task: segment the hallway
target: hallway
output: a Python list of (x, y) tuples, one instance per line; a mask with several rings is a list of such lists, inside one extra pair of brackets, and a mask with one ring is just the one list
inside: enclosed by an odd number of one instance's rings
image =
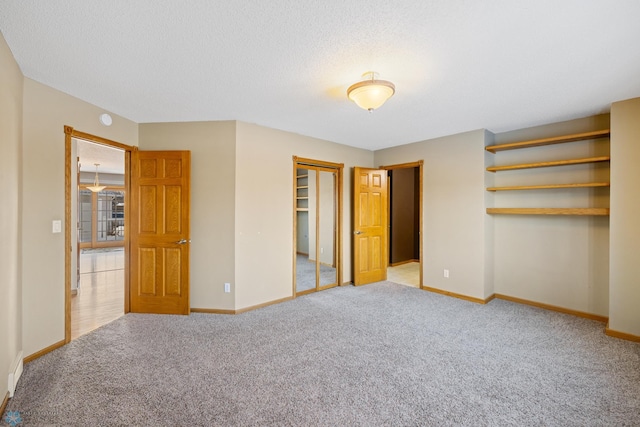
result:
[(104, 249), (83, 249), (80, 255), (80, 281), (77, 294), (72, 296), (71, 305), (71, 336), (72, 340), (120, 317), (124, 314), (124, 248), (106, 248)]

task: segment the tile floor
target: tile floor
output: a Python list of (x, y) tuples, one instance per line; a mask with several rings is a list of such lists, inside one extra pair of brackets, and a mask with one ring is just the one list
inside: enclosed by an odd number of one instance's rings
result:
[(420, 273), (419, 274), (420, 262), (411, 262), (393, 267), (388, 267), (387, 272), (387, 280), (395, 283), (415, 287), (419, 287)]

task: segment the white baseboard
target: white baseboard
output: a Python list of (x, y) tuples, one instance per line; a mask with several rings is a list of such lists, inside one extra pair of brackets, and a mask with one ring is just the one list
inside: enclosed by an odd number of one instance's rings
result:
[(17, 356), (12, 366), (11, 371), (8, 376), (8, 385), (9, 397), (12, 398), (13, 396), (19, 380), (23, 371), (23, 354), (21, 350)]

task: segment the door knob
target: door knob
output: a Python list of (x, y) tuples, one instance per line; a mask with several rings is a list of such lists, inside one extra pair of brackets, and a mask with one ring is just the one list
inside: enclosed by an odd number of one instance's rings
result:
[(354, 234), (357, 235), (362, 234), (362, 231), (354, 231)]
[(190, 240), (182, 239), (174, 243), (178, 244), (182, 244), (180, 245), (184, 244), (189, 243), (192, 241), (189, 239)]

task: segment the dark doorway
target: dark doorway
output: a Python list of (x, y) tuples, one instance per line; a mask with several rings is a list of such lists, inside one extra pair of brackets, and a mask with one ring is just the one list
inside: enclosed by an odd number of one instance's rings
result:
[(391, 266), (420, 261), (420, 172), (419, 167), (408, 167), (389, 170), (390, 184), (390, 203), (389, 264)]

